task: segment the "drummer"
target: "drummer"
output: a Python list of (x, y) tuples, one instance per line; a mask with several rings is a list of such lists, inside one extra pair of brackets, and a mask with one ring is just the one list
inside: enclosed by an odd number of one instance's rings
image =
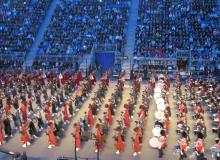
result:
[(136, 121), (136, 127), (134, 129), (134, 133), (135, 131), (134, 135), (135, 133), (133, 148), (134, 146), (134, 151), (133, 156), (137, 156), (137, 154), (141, 154), (140, 149), (140, 144), (142, 139), (142, 135), (143, 133), (142, 132), (142, 128), (140, 126), (138, 121)]
[(126, 104), (124, 104), (125, 111), (123, 115), (123, 118), (126, 129), (127, 128), (131, 127), (130, 126), (131, 120), (130, 121), (129, 108), (127, 107), (130, 107)]
[(187, 135), (184, 131), (182, 134), (182, 136), (178, 142), (181, 150), (180, 156), (180, 160), (185, 159), (183, 158), (187, 158), (186, 151), (187, 151), (188, 143), (187, 139)]
[(75, 143), (76, 151), (79, 151), (80, 149), (81, 144), (80, 129), (80, 124), (79, 123), (75, 123), (74, 126), (74, 132), (71, 134), (73, 135), (75, 139)]
[(122, 129), (119, 127), (116, 129), (117, 133), (115, 138), (116, 142), (116, 146), (115, 144), (116, 150), (116, 154), (119, 154), (123, 152), (124, 150), (124, 144), (122, 136)]
[(96, 148), (95, 152), (98, 152), (103, 149), (103, 140), (102, 136), (101, 125), (100, 124), (96, 124), (96, 126), (95, 139), (96, 139), (95, 144)]
[(159, 139), (158, 139), (159, 141), (158, 152), (159, 150), (158, 154), (159, 152), (159, 158), (162, 158), (164, 153), (163, 152), (164, 148), (165, 150), (166, 144), (166, 139), (167, 141), (166, 137), (165, 132), (164, 130), (161, 130)]

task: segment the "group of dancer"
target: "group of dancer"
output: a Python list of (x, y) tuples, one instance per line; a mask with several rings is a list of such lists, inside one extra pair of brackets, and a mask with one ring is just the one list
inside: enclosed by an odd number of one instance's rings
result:
[[(114, 138), (116, 142), (115, 146), (116, 148), (116, 154), (119, 154), (123, 152), (126, 138), (129, 127), (130, 129), (132, 119), (134, 118), (134, 110), (137, 104), (137, 100), (140, 93), (141, 85), (141, 77), (138, 73), (132, 85), (132, 89), (130, 93), (130, 97), (124, 105), (124, 111), (121, 112), (121, 116), (119, 120), (117, 120), (117, 127), (113, 130), (115, 130), (115, 134)], [(132, 155), (136, 156), (138, 152), (140, 155), (140, 143), (142, 143), (142, 137), (145, 120), (147, 109), (148, 111), (148, 102), (146, 99), (149, 97), (145, 97), (147, 96), (147, 92), (146, 95), (143, 95), (143, 98), (144, 97), (142, 105), (140, 105), (140, 110), (138, 114), (138, 118), (135, 122), (134, 135), (136, 136), (132, 137), (133, 143), (134, 154)]]
[[(19, 130), (21, 137), (22, 148), (32, 144), (45, 130), (48, 136), (48, 148), (55, 147), (60, 139), (66, 135), (64, 133), (71, 119), (75, 114), (80, 105), (75, 104), (82, 102), (91, 90), (92, 86), (95, 82), (95, 72), (92, 72), (89, 77), (93, 77), (92, 79), (84, 80), (80, 71), (78, 71), (72, 75), (67, 71), (59, 75), (51, 71), (47, 74), (42, 70), (25, 72), (21, 70), (15, 72), (11, 71), (1, 77), (0, 84), (0, 109), (1, 113), (0, 120), (0, 143), (1, 145), (7, 142), (15, 134), (16, 130)], [(76, 95), (73, 94), (77, 89)]]
[[(0, 82), (0, 145), (6, 144), (18, 129), (19, 131), (22, 148), (30, 145), (45, 132), (48, 139), (48, 148), (52, 148), (58, 145), (59, 141), (65, 136), (65, 132), (72, 119), (81, 108), (84, 102), (88, 97), (93, 87), (96, 83), (96, 76), (95, 72), (91, 72), (85, 80), (79, 70), (72, 75), (67, 71), (62, 74), (56, 74), (51, 71), (46, 74), (42, 69), (35, 72), (26, 72), (20, 71), (16, 73), (12, 71), (1, 77)], [(218, 83), (210, 79), (205, 80), (201, 79), (194, 79), (190, 77), (188, 82), (185, 86), (185, 95), (184, 93), (181, 78), (178, 74), (176, 78), (175, 89), (177, 125), (176, 131), (178, 135), (177, 148), (181, 160), (188, 157), (187, 153), (191, 147), (194, 149), (197, 159), (204, 158), (205, 146), (205, 139), (207, 135), (207, 128), (205, 121), (205, 115), (207, 111), (212, 121), (212, 130), (218, 135), (213, 142), (217, 143), (211, 148), (213, 158), (219, 158), (220, 144), (220, 119), (219, 114), (220, 94), (219, 96), (220, 87)], [(131, 126), (133, 117), (138, 117), (134, 122), (132, 141), (133, 145), (133, 157), (141, 153), (141, 146), (146, 122), (148, 115), (149, 103), (152, 96), (156, 103), (157, 109), (154, 115), (156, 119), (152, 132), (153, 136), (149, 142), (151, 147), (158, 149), (160, 159), (163, 155), (163, 151), (167, 145), (167, 137), (169, 133), (171, 115), (171, 111), (168, 98), (170, 86), (168, 75), (159, 75), (157, 82), (153, 76), (143, 92), (141, 104), (136, 109), (141, 90), (141, 77), (138, 73), (133, 83), (129, 98), (125, 104), (120, 118), (116, 122), (116, 128), (114, 128), (115, 150), (116, 154), (123, 153), (125, 146), (125, 141), (128, 130)], [(92, 102), (88, 105), (88, 109), (80, 119), (80, 120), (74, 123), (72, 136), (74, 135), (76, 151), (79, 151), (82, 146), (82, 142), (92, 138), (95, 139), (95, 152), (103, 151), (109, 131), (113, 124), (113, 119), (123, 98), (124, 82), (123, 71), (119, 77), (116, 88), (106, 103), (105, 101), (107, 91), (109, 87), (109, 82), (110, 74), (107, 72), (103, 74), (97, 91), (92, 98)], [(188, 122), (188, 118), (189, 111), (192, 115), (193, 127), (191, 132)], [(193, 146), (190, 146), (191, 139), (190, 134), (193, 130), (196, 139)], [(97, 116), (102, 109), (102, 116)], [(134, 110), (138, 111), (136, 114)]]

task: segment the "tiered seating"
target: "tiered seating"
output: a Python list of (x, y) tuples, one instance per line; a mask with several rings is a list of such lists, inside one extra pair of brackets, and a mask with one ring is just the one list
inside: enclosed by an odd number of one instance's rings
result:
[(187, 29), (187, 25), (185, 21), (187, 18), (187, 6), (186, 8), (187, 3), (184, 1), (158, 1), (148, 0), (150, 1), (141, 0), (139, 7), (139, 13), (138, 24), (136, 34), (136, 42), (135, 55), (149, 57), (176, 57), (175, 52), (177, 48), (182, 49), (189, 49), (189, 43)]
[(203, 74), (207, 72), (207, 71), (216, 72), (218, 63), (218, 57), (217, 53), (219, 50), (219, 38), (220, 32), (219, 25), (219, 16), (217, 13), (218, 7), (217, 0), (212, 0), (206, 1), (202, 0), (182, 1), (179, 0), (171, 1), (170, 0), (166, 1), (140, 0), (138, 24), (136, 30), (136, 41), (134, 55), (140, 58), (146, 57), (149, 58), (176, 58), (179, 51), (185, 51), (189, 54), (187, 60), (188, 61), (182, 60), (187, 57), (182, 57), (183, 59), (179, 60), (178, 63), (179, 68), (185, 68), (187, 63), (191, 64), (191, 70), (202, 71)]
[(195, 65), (195, 70), (209, 70), (213, 71), (214, 69), (213, 64), (215, 64), (217, 57), (218, 56), (214, 53), (220, 49), (219, 45), (218, 45), (220, 41), (219, 37), (220, 33), (219, 22), (219, 15), (217, 14), (218, 6), (218, 2), (217, 0), (213, 0), (205, 1), (194, 0), (188, 4), (190, 12), (188, 14), (188, 22), (189, 33), (190, 47), (192, 51), (192, 57), (194, 58), (193, 65)]
[(217, 0), (210, 0), (209, 3), (205, 3), (202, 1), (195, 0), (191, 1), (168, 1), (164, 2), (158, 1), (147, 1), (141, 0), (139, 8), (139, 15), (137, 31), (136, 38), (136, 55), (143, 55), (149, 57), (172, 57), (177, 49), (175, 48), (187, 50), (191, 49), (193, 52), (193, 56), (200, 57), (197, 53), (201, 53), (207, 57), (208, 55), (211, 56), (213, 51), (219, 49), (218, 43), (219, 41), (218, 34), (219, 36), (219, 29), (218, 24), (219, 18), (216, 13), (217, 7)]
[(1, 60), (0, 64), (6, 67), (11, 65), (14, 66), (21, 66), (23, 61), (24, 57), (29, 50), (31, 45), (32, 45), (38, 31), (39, 27), (43, 20), (50, 5), (51, 1), (49, 0), (45, 0), (33, 1), (29, 0), (20, 2), (11, 0), (9, 1), (4, 0), (0, 2), (0, 21), (1, 25), (0, 30), (0, 52)]
[[(45, 58), (50, 61), (50, 56), (57, 57), (58, 59), (62, 57), (75, 57), (79, 58), (86, 54), (90, 53), (94, 43), (106, 43), (117, 44), (120, 52), (122, 48), (124, 43), (124, 29), (126, 25), (127, 19), (127, 14), (129, 6), (129, 0), (115, 1), (106, 0), (102, 1), (89, 0), (81, 1), (73, 1), (62, 0), (58, 5), (52, 18), (52, 20), (47, 30), (43, 40), (38, 51), (38, 55), (35, 61), (35, 65), (44, 63), (44, 65), (59, 67), (55, 65), (57, 61), (53, 62), (48, 62), (45, 64)], [(67, 63), (71, 66), (73, 66), (73, 60), (66, 58), (62, 63)]]

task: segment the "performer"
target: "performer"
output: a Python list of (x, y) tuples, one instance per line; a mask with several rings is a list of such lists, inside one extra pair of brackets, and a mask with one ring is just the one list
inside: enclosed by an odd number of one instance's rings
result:
[(142, 130), (138, 124), (138, 121), (137, 123), (137, 127), (134, 129), (136, 133), (134, 140), (134, 151), (133, 156), (137, 156), (137, 152), (139, 155), (141, 153), (140, 150), (140, 140), (142, 137)]
[(140, 111), (141, 109), (139, 116), (139, 118), (143, 126), (145, 123), (145, 115), (146, 113), (145, 112), (144, 105), (140, 105)]
[(74, 132), (71, 134), (74, 136), (75, 142), (76, 151), (79, 151), (80, 150), (81, 142), (80, 130), (80, 126), (79, 123), (75, 123), (74, 126)]
[(48, 132), (47, 130), (49, 144), (48, 148), (50, 149), (56, 146), (57, 145), (57, 141), (55, 136), (54, 133), (55, 127), (54, 123), (50, 122), (50, 124), (48, 126)]
[(158, 148), (159, 154), (159, 158), (162, 158), (163, 154), (163, 150), (166, 146), (166, 140), (165, 131), (163, 130), (161, 130), (161, 133), (159, 134), (161, 134), (159, 138), (159, 144)]
[(29, 134), (33, 137), (31, 138), (35, 137), (33, 138), (38, 138), (38, 133), (36, 129), (35, 124), (34, 124), (36, 120), (35, 119), (33, 120), (31, 119), (29, 123)]
[(27, 104), (25, 100), (22, 102), (21, 110), (20, 108), (20, 110), (22, 114), (22, 118), (25, 124), (27, 121)]
[(181, 151), (180, 156), (180, 160), (182, 160), (182, 159), (187, 157), (186, 153), (187, 149), (187, 142), (186, 138), (182, 137), (184, 138), (181, 138), (179, 142)]
[(125, 128), (129, 128), (130, 126), (131, 121), (130, 123), (130, 117), (129, 113), (128, 106), (127, 104), (124, 105), (125, 111), (125, 112), (123, 116), (125, 126), (127, 127)]
[(203, 153), (204, 152), (204, 148), (202, 139), (198, 139), (196, 143), (196, 150), (198, 153), (199, 154)]
[(50, 111), (50, 107), (48, 103), (47, 102), (45, 109), (45, 117), (48, 122), (52, 120), (52, 116)]
[(4, 126), (5, 137), (7, 138), (9, 136), (13, 137), (12, 136), (12, 130), (9, 117), (6, 115), (6, 118), (3, 120)]
[(156, 82), (155, 77), (151, 77), (151, 81), (150, 79), (151, 84), (152, 92), (154, 92), (155, 84)]
[(73, 104), (71, 99), (70, 98), (68, 102), (69, 108), (69, 112), (71, 117), (72, 117), (74, 113), (72, 112), (74, 112), (73, 108)]
[(27, 147), (27, 145), (30, 145), (30, 140), (29, 136), (27, 132), (27, 128), (26, 124), (23, 123), (20, 129), (21, 137), (21, 142), (23, 143), (22, 147)]
[(92, 112), (92, 106), (93, 105), (89, 104), (89, 110), (87, 116), (88, 125), (91, 126), (95, 125), (94, 124), (94, 120)]
[(5, 143), (4, 139), (3, 126), (3, 122), (1, 116), (0, 118), (0, 145), (1, 145)]
[(107, 108), (107, 113), (108, 119), (107, 117), (108, 121), (108, 124), (111, 126), (113, 122), (111, 110), (109, 105), (107, 104), (106, 103), (105, 108)]
[(63, 111), (63, 116), (64, 124), (69, 123), (69, 118), (67, 106), (65, 103)]
[(11, 113), (11, 105), (10, 101), (7, 101), (5, 106), (5, 110), (6, 114), (10, 115)]
[(117, 142), (115, 146), (116, 146), (116, 154), (119, 154), (124, 151), (124, 142), (123, 144), (121, 129), (119, 128), (117, 132), (118, 132), (117, 135), (116, 140)]
[(97, 152), (101, 150), (102, 148), (103, 150), (102, 137), (100, 129), (100, 125), (98, 123), (96, 126), (96, 130), (95, 135), (96, 141), (95, 142), (96, 148), (95, 152)]

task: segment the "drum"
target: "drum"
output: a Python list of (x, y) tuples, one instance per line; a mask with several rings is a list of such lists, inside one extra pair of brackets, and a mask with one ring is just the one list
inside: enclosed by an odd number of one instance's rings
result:
[(149, 142), (150, 146), (153, 148), (158, 148), (159, 146), (159, 141), (157, 137), (154, 137), (150, 139)]
[(162, 127), (155, 126), (152, 130), (152, 132), (155, 137), (159, 137), (160, 136), (161, 128)]
[(160, 80), (160, 78), (164, 78), (166, 77), (162, 74), (161, 73), (158, 77)]
[(162, 111), (156, 111), (155, 114), (155, 118), (161, 121), (163, 121), (165, 118), (164, 112)]
[(161, 98), (161, 93), (154, 93), (154, 98), (155, 100), (159, 98)]
[(159, 104), (158, 106), (157, 104), (157, 109), (161, 111), (164, 111), (166, 108), (165, 104)]
[(164, 104), (165, 103), (163, 98), (159, 97), (156, 99), (155, 100), (157, 105)]
[(156, 88), (155, 88), (154, 92), (157, 93), (161, 93), (161, 89), (162, 88), (158, 87)]

